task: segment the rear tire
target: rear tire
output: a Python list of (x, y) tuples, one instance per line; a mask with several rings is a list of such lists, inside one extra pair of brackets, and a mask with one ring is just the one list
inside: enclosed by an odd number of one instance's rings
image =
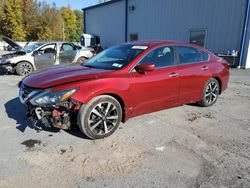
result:
[(79, 64), (83, 63), (88, 59), (84, 57), (80, 57), (78, 58), (76, 63)]
[(202, 107), (207, 107), (211, 106), (216, 103), (217, 100), (220, 92), (220, 85), (218, 81), (214, 78), (211, 78), (206, 84), (203, 90), (202, 99), (199, 103), (199, 105), (204, 106)]
[(118, 127), (122, 119), (122, 109), (120, 103), (114, 98), (108, 95), (104, 95), (93, 98), (88, 104), (82, 106), (78, 114), (78, 124), (80, 129), (88, 138), (93, 139), (99, 139), (107, 137), (114, 133), (114, 132)]
[(15, 68), (15, 72), (16, 70), (17, 75), (21, 76), (25, 76), (31, 73), (31, 71), (32, 73), (34, 69), (31, 63), (27, 62), (20, 62), (20, 64), (19, 62)]

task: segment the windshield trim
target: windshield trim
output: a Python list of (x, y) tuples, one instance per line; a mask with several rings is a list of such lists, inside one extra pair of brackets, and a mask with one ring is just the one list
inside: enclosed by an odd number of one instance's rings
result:
[[(130, 65), (131, 62), (142, 53), (147, 49), (143, 49), (133, 48), (135, 46), (130, 44), (128, 45), (119, 45), (111, 47), (103, 51), (99, 54), (96, 54), (101, 56), (96, 59), (96, 56), (95, 56), (81, 64), (81, 66), (89, 67), (98, 69), (113, 70), (121, 70), (125, 68)], [(118, 59), (118, 57), (110, 57), (111, 59), (113, 58), (114, 60), (104, 61), (100, 61), (99, 64), (104, 64), (104, 65), (100, 66), (100, 67), (94, 64), (98, 64), (98, 59), (106, 58), (104, 56), (106, 51), (114, 49), (118, 49), (120, 48), (124, 48), (124, 50), (130, 50), (126, 56), (123, 56), (126, 58)], [(123, 61), (125, 61), (122, 63), (121, 61), (119, 64), (118, 60)], [(110, 65), (105, 65), (105, 63), (110, 63)], [(116, 60), (117, 58), (117, 62), (115, 62), (115, 58)], [(101, 55), (100, 54), (103, 53), (103, 55)], [(87, 64), (90, 63), (90, 65)], [(134, 55), (132, 54), (135, 53)], [(113, 65), (112, 63), (113, 61)], [(92, 61), (94, 62), (91, 62)], [(115, 64), (117, 65), (114, 65)]]
[[(33, 52), (44, 45), (48, 44), (44, 42), (38, 42), (33, 44), (32, 44), (25, 47), (20, 50), (20, 51), (24, 51), (26, 53), (32, 53)], [(27, 50), (30, 49), (31, 46), (34, 46), (37, 45), (35, 48), (31, 48), (31, 51), (28, 52)]]

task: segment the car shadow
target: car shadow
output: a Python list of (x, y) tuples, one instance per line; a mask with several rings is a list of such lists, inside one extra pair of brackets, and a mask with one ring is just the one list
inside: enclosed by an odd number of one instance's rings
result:
[(91, 140), (90, 138), (89, 138), (81, 132), (77, 125), (76, 125), (72, 128), (74, 129), (68, 130), (63, 130), (66, 132), (71, 135), (82, 139)]
[(191, 106), (199, 108), (202, 107), (197, 103), (190, 103), (186, 105)]
[(22, 132), (24, 132), (27, 127), (33, 128), (32, 124), (31, 123), (27, 117), (26, 114), (26, 110), (24, 106), (21, 103), (18, 98), (15, 98), (5, 103), (5, 110), (9, 118), (14, 119), (16, 122), (16, 129), (17, 129)]
[(3, 75), (8, 75), (9, 74), (7, 70), (5, 68), (1, 67), (0, 68), (0, 76)]
[[(18, 97), (17, 97), (13, 99), (12, 99), (6, 103), (5, 104), (5, 110), (9, 118), (14, 119), (16, 122), (16, 129), (20, 131), (21, 132), (25, 132), (26, 128), (30, 128), (36, 130), (37, 132), (44, 131), (52, 133), (59, 133), (60, 131), (61, 130), (53, 127), (47, 127), (42, 124), (42, 122), (37, 122), (36, 126), (33, 125), (31, 121), (27, 116), (27, 111), (23, 104), (20, 101)], [(71, 130), (64, 131), (76, 137), (78, 137), (84, 139), (89, 139), (84, 135), (82, 134), (78, 127), (74, 126), (75, 127)]]

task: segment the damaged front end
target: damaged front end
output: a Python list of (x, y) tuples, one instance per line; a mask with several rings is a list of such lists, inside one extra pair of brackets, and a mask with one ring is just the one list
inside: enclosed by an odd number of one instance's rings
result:
[(26, 55), (26, 52), (22, 51), (17, 51), (17, 52), (6, 54), (5, 54), (1, 56), (2, 58), (2, 60), (6, 60), (10, 59), (14, 57)]
[(47, 127), (51, 127), (51, 125), (56, 128), (58, 128), (66, 130), (71, 129), (74, 124), (76, 124), (77, 114), (81, 106), (81, 103), (70, 98), (78, 89), (74, 88), (62, 91), (55, 92), (51, 89), (37, 89), (28, 87), (21, 83), (19, 94), (20, 101), (27, 107), (28, 112), (28, 116), (31, 120), (34, 126), (36, 126), (37, 122), (40, 121)]
[(1, 68), (5, 68), (8, 72), (13, 73), (14, 73), (14, 71), (15, 61), (13, 65), (12, 58), (25, 55), (27, 53), (22, 51), (18, 51), (14, 53), (12, 53), (1, 55), (0, 60), (0, 64)]

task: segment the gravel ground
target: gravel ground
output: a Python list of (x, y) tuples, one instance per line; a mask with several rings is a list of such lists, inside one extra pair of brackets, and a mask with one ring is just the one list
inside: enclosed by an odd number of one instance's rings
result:
[(237, 188), (250, 187), (250, 85), (250, 70), (231, 70), (231, 76), (228, 90), (221, 95), (216, 105), (208, 108), (203, 108), (193, 105), (186, 105), (134, 118), (123, 124), (112, 136), (102, 140), (93, 141), (84, 138), (78, 130), (68, 132), (49, 129), (38, 132), (33, 128), (25, 116), (26, 111), (19, 101), (17, 83), (22, 78), (14, 75), (0, 75), (0, 106), (0, 187), (113, 187), (195, 187), (205, 188), (210, 187), (233, 187)]

